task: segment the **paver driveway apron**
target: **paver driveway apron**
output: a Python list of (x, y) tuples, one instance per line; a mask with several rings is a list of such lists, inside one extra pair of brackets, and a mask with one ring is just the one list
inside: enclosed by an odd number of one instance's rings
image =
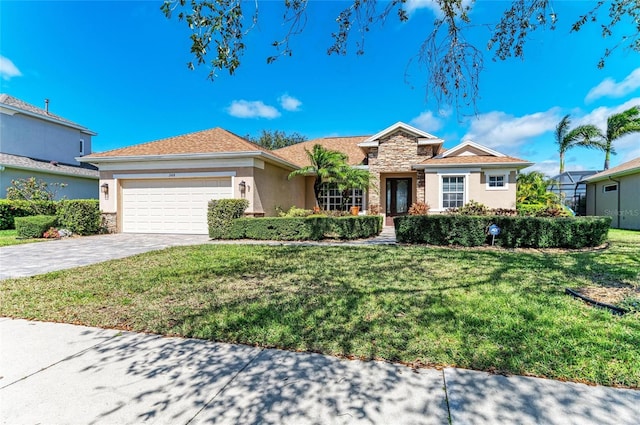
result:
[(207, 243), (209, 239), (207, 235), (127, 234), (120, 233), (119, 234), (101, 235), (63, 239), (38, 243), (8, 246), (0, 248), (0, 279), (31, 276), (48, 272), (88, 265), (150, 251), (163, 249), (171, 246), (186, 245), (193, 245)]

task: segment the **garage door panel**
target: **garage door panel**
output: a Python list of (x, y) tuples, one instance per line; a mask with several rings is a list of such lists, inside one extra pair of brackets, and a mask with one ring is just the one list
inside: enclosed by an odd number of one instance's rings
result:
[(206, 221), (208, 202), (212, 199), (232, 198), (231, 178), (192, 179), (122, 180), (122, 220), (123, 232), (208, 234)]

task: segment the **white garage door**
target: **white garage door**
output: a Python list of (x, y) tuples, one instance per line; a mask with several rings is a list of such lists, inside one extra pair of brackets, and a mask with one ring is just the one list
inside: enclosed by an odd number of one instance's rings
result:
[(208, 200), (215, 199), (232, 198), (231, 177), (223, 178), (195, 179), (176, 179), (122, 180), (122, 230), (126, 233), (169, 233), (192, 234), (208, 234), (207, 219)]

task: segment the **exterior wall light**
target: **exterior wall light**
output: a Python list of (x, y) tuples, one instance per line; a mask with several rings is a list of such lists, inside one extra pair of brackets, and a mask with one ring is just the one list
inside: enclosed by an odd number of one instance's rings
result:
[(245, 181), (243, 179), (239, 184), (239, 189), (242, 197), (244, 197), (246, 192), (247, 186)]
[(104, 183), (100, 186), (101, 190), (101, 191), (104, 195), (105, 199), (108, 199), (109, 193), (109, 187), (108, 183)]

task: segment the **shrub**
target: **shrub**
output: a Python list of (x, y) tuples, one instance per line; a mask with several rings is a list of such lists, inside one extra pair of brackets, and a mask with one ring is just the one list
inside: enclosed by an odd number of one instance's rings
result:
[(43, 235), (42, 237), (46, 239), (49, 238), (54, 238), (52, 239), (58, 238), (60, 237), (60, 233), (58, 231), (55, 227), (50, 227)]
[(36, 215), (37, 216), (17, 217), (16, 216), (15, 223), (18, 238), (42, 238), (45, 232), (49, 229), (56, 226), (57, 222), (56, 216)]
[(213, 239), (225, 239), (233, 219), (241, 218), (249, 204), (249, 201), (245, 199), (221, 199), (219, 200), (210, 200), (208, 206), (208, 218), (209, 237)]
[(382, 227), (382, 216), (361, 216), (329, 217), (322, 215), (313, 215), (308, 217), (244, 218), (233, 220), (224, 234), (221, 238), (234, 239), (281, 240), (319, 240), (331, 237), (343, 239), (353, 239), (370, 237), (379, 234)]
[(50, 201), (55, 200), (57, 189), (66, 187), (68, 184), (60, 183), (48, 183), (41, 179), (34, 177), (22, 178), (12, 180), (10, 185), (6, 190), (6, 198), (10, 200), (44, 201)]
[(99, 208), (99, 201), (94, 199), (89, 199), (79, 200), (64, 200), (59, 202), (57, 212), (58, 220), (61, 226), (76, 234), (83, 235), (95, 234), (99, 232), (101, 227), (101, 216)]
[(521, 247), (548, 248), (552, 247), (579, 248), (601, 245), (606, 239), (611, 221), (611, 217), (578, 217), (556, 218), (512, 216), (475, 216), (453, 215), (435, 215), (433, 216), (404, 216), (394, 218), (397, 241), (407, 243), (423, 243), (439, 245), (479, 246), (487, 242), (487, 229), (490, 224), (495, 224), (501, 228), (501, 234), (495, 238), (495, 245), (512, 248)]
[(279, 209), (277, 209), (278, 215), (280, 217), (306, 217), (311, 215), (315, 213), (314, 212), (313, 210), (309, 210), (293, 206), (287, 211), (283, 211)]
[(485, 205), (472, 200), (471, 200), (463, 206), (459, 208), (451, 208), (446, 211), (451, 214), (456, 214), (472, 216), (483, 216), (489, 214), (489, 208)]
[(410, 215), (427, 215), (429, 210), (430, 210), (430, 206), (426, 203), (422, 202), (417, 202), (412, 204), (408, 211), (409, 216)]
[(12, 229), (15, 228), (14, 219), (16, 217), (21, 217), (37, 215), (56, 215), (57, 202), (51, 201), (36, 201), (14, 200), (6, 200), (2, 199), (0, 202), (0, 230)]
[(435, 245), (449, 245), (472, 246), (482, 245), (486, 241), (485, 223), (486, 219), (480, 217), (476, 217), (463, 215), (436, 215), (426, 216), (403, 216), (394, 218), (394, 223), (396, 231), (396, 237), (399, 242), (410, 243), (423, 243)]
[(573, 215), (565, 208), (559, 204), (519, 204), (517, 207), (518, 214), (523, 216), (546, 217), (568, 217)]

